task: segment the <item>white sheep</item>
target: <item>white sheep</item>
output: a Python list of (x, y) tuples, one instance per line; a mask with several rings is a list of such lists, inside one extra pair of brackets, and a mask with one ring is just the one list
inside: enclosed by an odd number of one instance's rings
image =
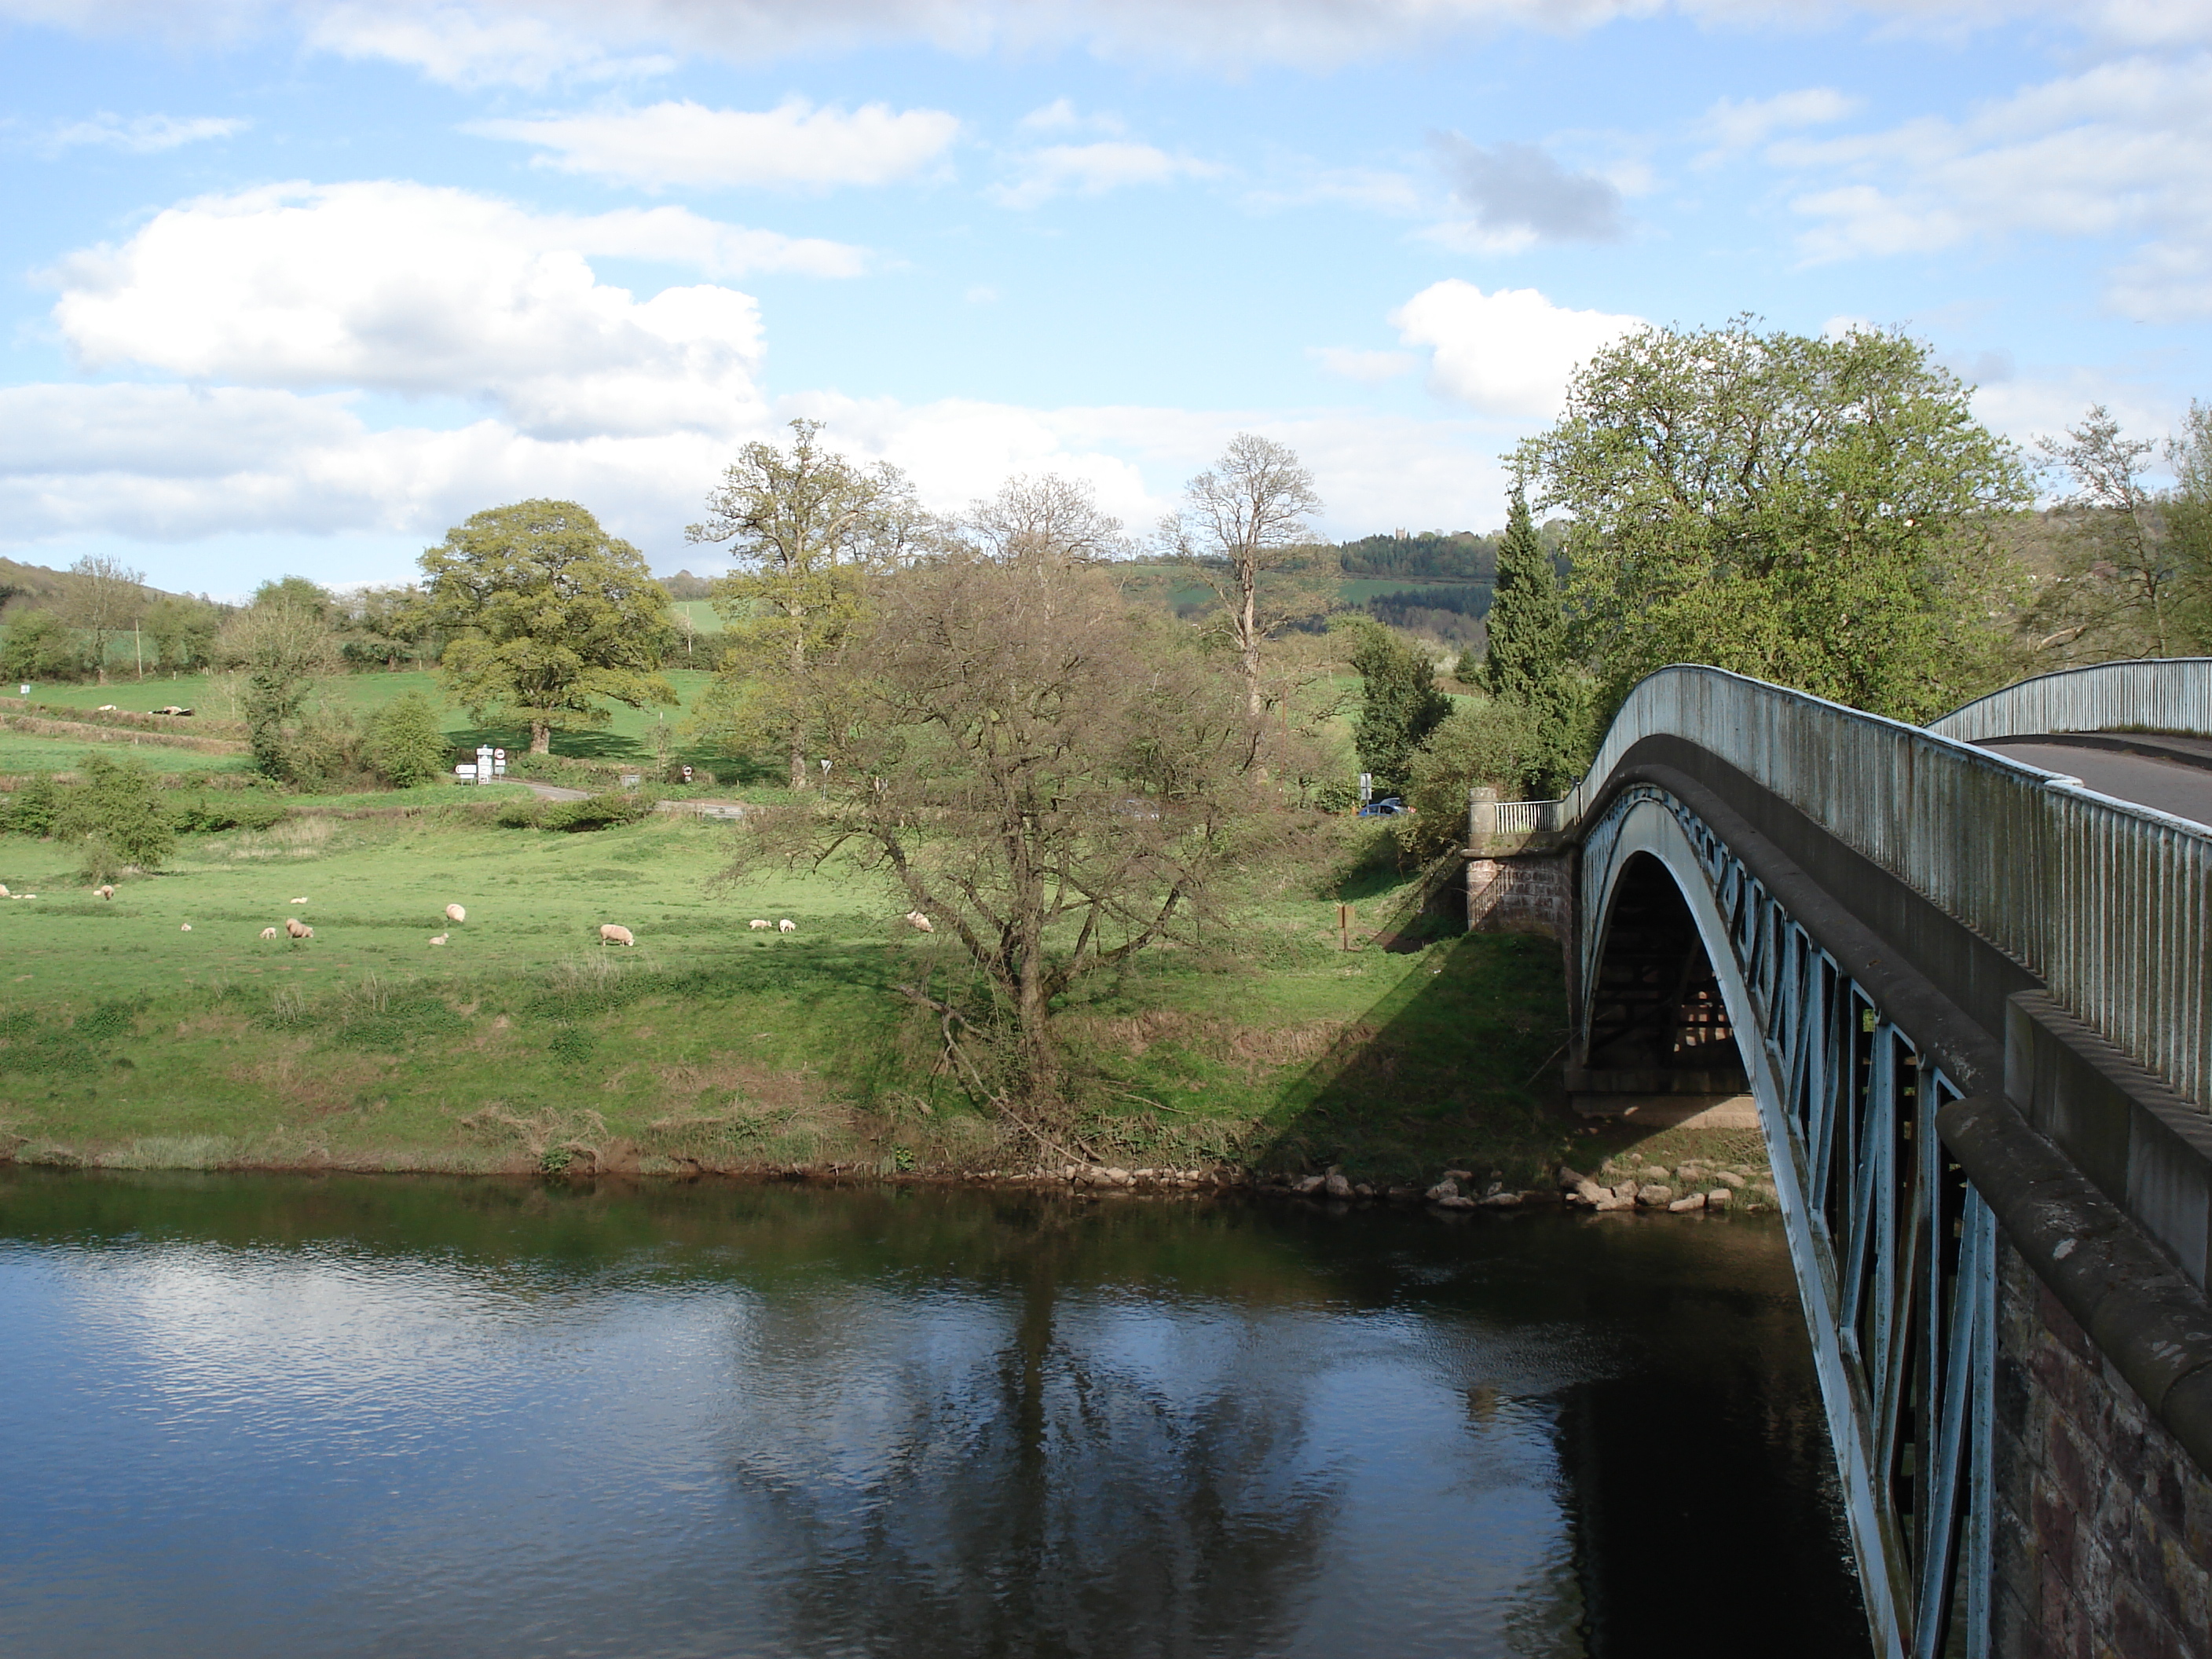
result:
[(636, 942), (630, 930), (626, 927), (611, 924), (602, 924), (598, 931), (602, 945), (612, 944), (633, 947)]
[(458, 903), (450, 903), (445, 907), (444, 915), (451, 923), (461, 923), (465, 921), (466, 914), (465, 907)]
[(905, 914), (903, 920), (916, 930), (927, 933), (933, 933), (933, 926), (927, 915), (914, 909)]
[(449, 933), (441, 933), (429, 938), (428, 944), (433, 946), (442, 946), (448, 943)]
[(94, 890), (95, 895), (104, 900), (112, 900), (116, 890), (112, 884), (105, 884)]
[(310, 902), (307, 896), (303, 896), (291, 899), (289, 902), (295, 905), (301, 905)]
[(298, 940), (313, 938), (313, 929), (295, 917), (288, 917), (284, 925), (285, 931), (291, 939)]
[(0, 884), (0, 897), (9, 897), (13, 896), (4, 884)]
[(762, 931), (769, 929), (772, 925), (769, 921), (763, 919), (753, 919), (748, 923), (750, 929), (756, 931)]
[(181, 925), (180, 931), (185, 933), (192, 931), (191, 924), (187, 922)]
[(789, 919), (786, 918), (779, 921), (776, 929), (781, 933), (790, 933), (797, 931), (797, 924)]
[(272, 941), (278, 938), (278, 929), (274, 927), (270, 927), (262, 930), (258, 937), (262, 941)]

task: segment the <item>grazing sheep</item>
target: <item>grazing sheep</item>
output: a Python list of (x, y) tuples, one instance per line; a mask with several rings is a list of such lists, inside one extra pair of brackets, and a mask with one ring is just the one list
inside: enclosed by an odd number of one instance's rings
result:
[(448, 942), (449, 933), (441, 933), (429, 938), (428, 944), (433, 946), (443, 946)]
[(450, 903), (445, 907), (444, 915), (451, 923), (465, 923), (466, 914), (465, 907), (458, 903)]
[(264, 941), (274, 941), (278, 936), (278, 929), (274, 927), (270, 927), (263, 929), (258, 937)]
[(112, 884), (105, 884), (94, 890), (95, 895), (104, 900), (112, 900), (116, 890)]
[(602, 945), (611, 944), (634, 947), (635, 942), (634, 936), (627, 927), (611, 924), (602, 924), (598, 931)]
[(307, 897), (304, 896), (292, 899), (289, 902), (295, 905), (304, 904), (309, 902)]
[(758, 931), (769, 929), (773, 924), (763, 919), (753, 919), (748, 924), (750, 930)]
[(191, 924), (187, 922), (181, 925), (180, 931), (185, 933), (192, 931)]
[(797, 931), (797, 925), (789, 918), (779, 920), (776, 929), (782, 933), (789, 933)]
[(309, 939), (313, 936), (313, 928), (295, 918), (288, 918), (284, 925), (285, 933), (295, 940)]
[(902, 919), (916, 930), (927, 933), (933, 933), (933, 925), (927, 915), (916, 910), (907, 913)]
[(111, 704), (99, 705), (96, 712), (119, 712), (117, 705)]
[(13, 896), (4, 884), (0, 884), (0, 897), (7, 897)]

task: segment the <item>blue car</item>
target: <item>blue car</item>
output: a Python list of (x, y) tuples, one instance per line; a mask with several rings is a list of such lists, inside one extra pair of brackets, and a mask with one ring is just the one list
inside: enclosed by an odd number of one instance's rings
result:
[(1389, 797), (1374, 801), (1360, 809), (1358, 817), (1382, 817), (1409, 814), (1411, 810), (1403, 804), (1401, 798)]

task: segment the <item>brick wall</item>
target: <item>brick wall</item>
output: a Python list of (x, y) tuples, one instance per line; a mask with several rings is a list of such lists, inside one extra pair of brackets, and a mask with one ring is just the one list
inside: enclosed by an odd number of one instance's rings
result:
[(2212, 1482), (2147, 1413), (2142, 1402), (2021, 1258), (2000, 1236), (1996, 1391), (1993, 1651), (2001, 1659), (2212, 1659)]
[(1573, 937), (1573, 890), (1571, 866), (1567, 856), (1533, 856), (1469, 859), (1467, 872), (1468, 931), (1536, 934), (1570, 944)]

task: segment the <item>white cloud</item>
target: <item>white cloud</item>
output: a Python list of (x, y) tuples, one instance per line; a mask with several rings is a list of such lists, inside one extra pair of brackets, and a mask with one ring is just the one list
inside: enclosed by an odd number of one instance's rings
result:
[(2212, 314), (2212, 53), (2180, 58), (2132, 57), (2032, 88), (1982, 106), (1961, 122), (1923, 117), (1873, 134), (1820, 141), (1782, 140), (1768, 152), (1776, 163), (1833, 181), (1802, 190), (1791, 206), (1812, 222), (1800, 242), (1812, 261), (1935, 252), (1974, 241), (2001, 242), (2020, 235), (2133, 240), (2136, 254), (2107, 287), (2107, 302), (2124, 314), (2154, 320)]
[(1829, 88), (1811, 88), (1784, 93), (1762, 99), (1721, 99), (1712, 105), (1696, 125), (1697, 134), (1711, 142), (1712, 148), (1698, 158), (1703, 164), (1759, 146), (1778, 132), (1831, 124), (1855, 112), (1864, 100)]
[(672, 287), (645, 301), (596, 280), (586, 257), (594, 253), (672, 259), (718, 270), (765, 261), (820, 267), (823, 252), (668, 209), (576, 218), (538, 217), (494, 198), (403, 182), (316, 186), (293, 184), (196, 200), (160, 213), (125, 245), (74, 254), (50, 275), (62, 290), (52, 315), (62, 336), (88, 368), (139, 365), (199, 382), (296, 388), (359, 387), (414, 395), (454, 395), (488, 401), (528, 434), (550, 437), (696, 430), (726, 433), (758, 406), (759, 316), (749, 295), (719, 286)]
[(1418, 294), (1389, 316), (1405, 344), (1431, 349), (1431, 389), (1491, 415), (1547, 417), (1558, 412), (1571, 372), (1601, 347), (1646, 324), (1638, 317), (1560, 308), (1534, 289), (1501, 289), (1489, 293), (1457, 278), (1438, 282)]
[(1022, 131), (1043, 132), (1093, 131), (1118, 135), (1125, 130), (1122, 121), (1109, 113), (1094, 112), (1086, 116), (1079, 112), (1071, 100), (1063, 95), (1024, 115), (1017, 125)]
[(1248, 204), (1260, 210), (1316, 204), (1347, 206), (1402, 217), (1432, 211), (1436, 204), (1411, 174), (1384, 168), (1314, 168), (1301, 180), (1291, 185), (1253, 191), (1244, 198)]
[(896, 112), (878, 102), (849, 112), (793, 96), (771, 111), (714, 110), (690, 101), (665, 101), (642, 109), (600, 111), (548, 118), (482, 120), (465, 130), (480, 135), (535, 144), (556, 152), (550, 166), (653, 188), (673, 185), (740, 186), (821, 190), (840, 185), (880, 185), (912, 176), (938, 160), (959, 135), (960, 121), (951, 113), (923, 108)]
[(1418, 358), (1407, 352), (1332, 347), (1313, 347), (1307, 349), (1307, 355), (1331, 374), (1362, 383), (1378, 383), (1402, 374), (1418, 366)]
[(259, 33), (298, 31), (313, 48), (405, 64), (451, 85), (542, 85), (555, 79), (646, 74), (667, 67), (666, 52), (753, 64), (798, 53), (920, 43), (960, 54), (1036, 54), (1077, 47), (1106, 58), (1238, 68), (1269, 64), (1322, 69), (1518, 27), (1568, 35), (1673, 11), (1705, 23), (1770, 32), (1869, 21), (1887, 33), (1954, 37), (2021, 21), (2049, 23), (2099, 46), (2171, 47), (2212, 40), (2212, 6), (2204, 0), (666, 0), (628, 7), (592, 0), (0, 0), (0, 18), (94, 33), (149, 34), (196, 46)]
[(310, 48), (350, 58), (396, 62), (416, 68), (430, 80), (465, 88), (505, 84), (539, 88), (556, 80), (603, 80), (664, 74), (676, 66), (672, 59), (658, 54), (623, 57), (609, 51), (602, 32), (587, 17), (553, 21), (533, 11), (561, 13), (561, 7), (433, 3), (416, 6), (340, 3), (308, 10), (306, 43)]
[(1117, 140), (1080, 145), (1046, 146), (1019, 156), (1016, 178), (1010, 183), (994, 186), (988, 193), (1000, 205), (1017, 209), (1032, 208), (1062, 193), (1096, 195), (1127, 185), (1165, 184), (1179, 178), (1218, 176), (1224, 169), (1189, 157), (1176, 156), (1148, 144)]
[[(956, 398), (918, 405), (823, 393), (794, 395), (722, 434), (696, 431), (544, 439), (489, 419), (453, 429), (369, 427), (342, 394), (110, 384), (0, 388), (0, 543), (62, 549), (106, 536), (136, 544), (131, 556), (165, 586), (219, 586), (191, 550), (242, 537), (307, 538), (307, 550), (279, 556), (304, 569), (326, 539), (383, 538), (388, 564), (330, 571), (351, 581), (405, 578), (413, 551), (478, 508), (538, 495), (581, 501), (663, 568), (700, 557), (680, 538), (737, 443), (755, 436), (782, 439), (781, 420), (801, 414), (828, 421), (828, 441), (863, 459), (888, 459), (909, 470), (931, 507), (957, 510), (1018, 472), (1056, 471), (1092, 483), (1104, 507), (1142, 532), (1238, 430), (1255, 430), (1291, 445), (1317, 475), (1329, 533), (1352, 536), (1406, 520), (1477, 528), (1495, 525), (1504, 512), (1496, 428), (1484, 422), (1411, 419), (1364, 411), (1193, 410), (1132, 406), (1036, 409)], [(239, 562), (230, 586), (249, 588), (264, 568)]]
[(234, 118), (178, 118), (158, 114), (138, 116), (127, 120), (112, 113), (100, 112), (89, 119), (60, 125), (47, 136), (40, 147), (50, 153), (85, 147), (112, 149), (130, 154), (152, 154), (203, 141), (228, 137), (248, 128), (249, 121)]

